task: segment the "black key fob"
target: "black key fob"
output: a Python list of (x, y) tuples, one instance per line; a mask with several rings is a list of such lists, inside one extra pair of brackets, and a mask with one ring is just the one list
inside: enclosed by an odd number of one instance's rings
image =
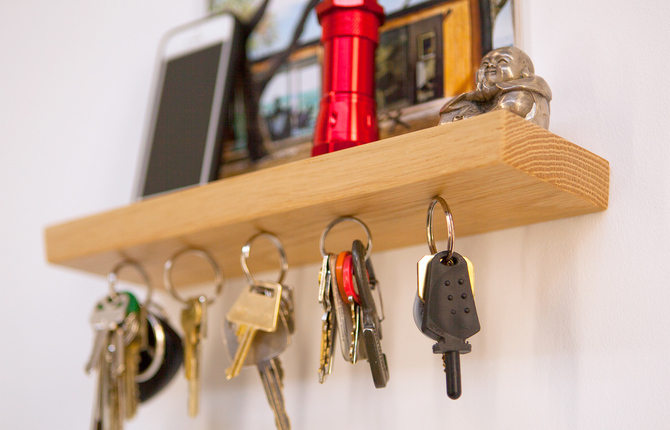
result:
[(183, 350), (181, 338), (164, 318), (148, 310), (147, 315), (149, 329), (148, 334), (148, 342), (149, 348), (141, 351), (140, 358), (139, 372), (136, 380), (139, 385), (139, 399), (140, 403), (147, 401), (163, 389), (176, 375), (183, 362)]
[(464, 257), (454, 252), (448, 262), (443, 260), (448, 256), (448, 251), (444, 251), (435, 255), (427, 269), (421, 331), (438, 342), (434, 349), (434, 353), (443, 353), (449, 351), (469, 352), (471, 347), (465, 340), (481, 330), (475, 306), (473, 288), (474, 284), (472, 264)]

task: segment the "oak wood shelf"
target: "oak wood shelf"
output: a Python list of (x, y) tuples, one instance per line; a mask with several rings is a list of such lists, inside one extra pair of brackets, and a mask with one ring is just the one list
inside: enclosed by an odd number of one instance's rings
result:
[[(144, 264), (156, 286), (162, 284), (162, 266), (172, 253), (188, 244), (211, 250), (228, 278), (241, 275), (239, 256), (242, 245), (256, 232), (263, 229), (277, 234), (284, 243), (291, 267), (320, 261), (319, 238), (325, 226), (338, 215), (355, 215), (367, 223), (373, 233), (373, 252), (424, 243), (427, 205), (435, 194), (444, 197), (452, 209), (458, 237), (601, 211), (607, 209), (609, 190), (609, 163), (592, 153), (506, 111), (497, 111), (455, 123), (414, 132), (338, 152), (274, 167), (153, 198), (106, 212), (48, 227), (45, 232), (47, 259), (52, 263), (104, 275), (122, 258), (133, 258)], [(204, 263), (175, 265), (175, 284), (188, 285), (205, 282), (211, 278), (210, 268)], [(343, 223), (328, 235), (327, 248), (335, 252), (349, 247), (353, 238), (363, 236), (354, 223)], [(252, 270), (274, 269), (278, 264), (273, 248), (259, 244), (252, 249)], [(121, 274), (130, 281), (139, 281), (130, 270)]]

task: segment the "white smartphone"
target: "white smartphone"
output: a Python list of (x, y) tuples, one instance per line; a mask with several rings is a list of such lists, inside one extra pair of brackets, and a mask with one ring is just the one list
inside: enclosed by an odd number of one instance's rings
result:
[(137, 200), (171, 191), (209, 182), (216, 179), (221, 159), (222, 135), (224, 123), (228, 118), (228, 105), (231, 101), (232, 81), (236, 65), (237, 49), (241, 49), (239, 39), (239, 26), (235, 17), (230, 14), (220, 14), (174, 29), (165, 36), (161, 44), (151, 104), (145, 132), (145, 147), (138, 176), (135, 196)]

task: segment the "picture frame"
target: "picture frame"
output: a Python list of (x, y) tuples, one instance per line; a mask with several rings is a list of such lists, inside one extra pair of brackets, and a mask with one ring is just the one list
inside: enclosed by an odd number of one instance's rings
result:
[[(474, 88), (474, 74), (484, 53), (502, 43), (514, 44), (514, 0), (381, 0), (387, 17), (380, 31), (380, 40), (376, 56), (376, 100), (381, 139), (437, 125), (440, 107), (450, 98)], [(260, 124), (267, 155), (259, 160), (250, 160), (243, 130), (244, 119), (239, 106), (233, 119), (235, 132), (224, 142), (222, 178), (310, 157), (312, 137), (321, 97), (321, 62), (320, 29), (313, 10), (306, 23), (299, 45), (276, 72), (261, 95), (259, 104)], [(276, 29), (281, 26), (281, 33), (268, 38), (269, 24), (264, 27), (266, 32), (252, 35), (249, 52), (252, 73), (259, 74), (267, 70), (275, 54), (286, 47), (288, 32), (301, 10), (296, 2), (285, 8), (279, 7), (283, 2), (276, 0), (268, 8)]]

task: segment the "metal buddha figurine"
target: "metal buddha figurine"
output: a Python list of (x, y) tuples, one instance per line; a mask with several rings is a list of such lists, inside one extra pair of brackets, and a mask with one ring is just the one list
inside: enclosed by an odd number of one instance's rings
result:
[(504, 47), (492, 51), (482, 58), (481, 65), (476, 76), (476, 91), (464, 93), (446, 103), (440, 110), (440, 125), (500, 109), (506, 109), (547, 130), (549, 123), (551, 91), (544, 79), (534, 74), (534, 66), (527, 54), (517, 47)]

